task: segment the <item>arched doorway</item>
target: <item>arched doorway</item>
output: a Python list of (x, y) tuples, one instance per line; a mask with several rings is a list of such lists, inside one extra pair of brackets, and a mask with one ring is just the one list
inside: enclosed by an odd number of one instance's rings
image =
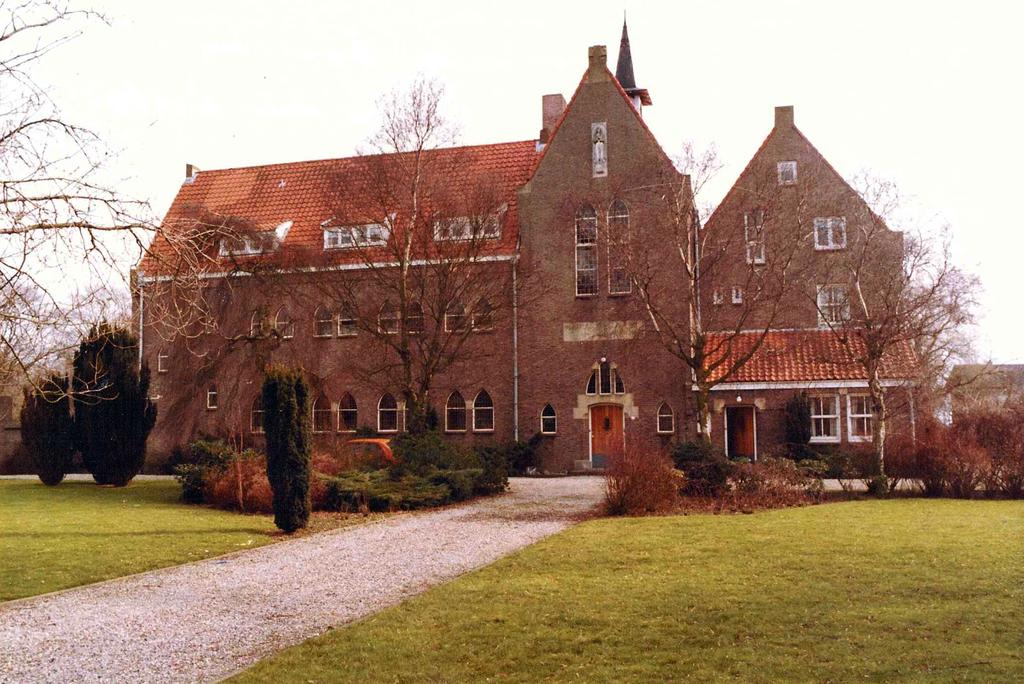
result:
[(603, 468), (607, 467), (609, 459), (624, 454), (624, 420), (623, 407), (618, 404), (597, 404), (590, 407), (590, 448), (591, 464), (593, 468)]

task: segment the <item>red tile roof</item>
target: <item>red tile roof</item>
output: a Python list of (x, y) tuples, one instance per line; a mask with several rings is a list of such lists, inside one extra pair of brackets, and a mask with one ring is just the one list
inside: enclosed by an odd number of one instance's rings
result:
[[(322, 251), (323, 222), (333, 218), (335, 225), (354, 225), (367, 222), (367, 216), (380, 207), (377, 198), (382, 186), (371, 178), (383, 159), (402, 161), (398, 155), (374, 155), (204, 171), (182, 185), (164, 220), (164, 230), (173, 231), (175, 222), (188, 222), (201, 212), (236, 219), (268, 231), (287, 221), (294, 222), (280, 250), (294, 252), (293, 248)], [(508, 205), (501, 236), (491, 248), (498, 254), (514, 251), (518, 236), (517, 190), (530, 179), (539, 158), (535, 140), (505, 143), (436, 149), (427, 152), (424, 163), (444, 168), (444, 185), (448, 190), (481, 186)], [(150, 274), (164, 270), (172, 252), (168, 242), (159, 235), (140, 265), (144, 273)], [(338, 262), (362, 259), (349, 250), (331, 250), (327, 260)]]
[[(849, 334), (849, 346), (844, 344), (838, 332), (824, 330), (769, 331), (761, 346), (741, 368), (723, 382), (802, 382), (838, 380), (866, 380), (866, 373), (857, 359), (864, 348), (863, 340), (854, 333)], [(741, 357), (755, 345), (760, 332), (744, 332), (735, 337), (729, 345), (725, 333), (709, 335), (709, 350), (715, 350), (709, 355), (714, 359), (726, 358), (727, 362), (722, 364), (714, 377), (720, 378), (728, 364), (728, 359)], [(910, 345), (904, 344), (895, 349), (893, 353), (882, 359), (882, 377), (886, 379), (912, 378), (916, 364), (916, 357)]]

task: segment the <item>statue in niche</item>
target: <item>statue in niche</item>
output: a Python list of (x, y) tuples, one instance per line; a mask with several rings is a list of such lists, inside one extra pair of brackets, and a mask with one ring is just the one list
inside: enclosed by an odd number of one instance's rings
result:
[(607, 176), (607, 132), (605, 123), (594, 123), (592, 126), (592, 158), (593, 176)]

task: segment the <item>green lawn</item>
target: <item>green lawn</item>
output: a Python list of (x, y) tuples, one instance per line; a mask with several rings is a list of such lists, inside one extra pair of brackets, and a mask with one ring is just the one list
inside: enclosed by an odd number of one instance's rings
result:
[(66, 482), (56, 487), (47, 487), (36, 481), (0, 480), (0, 600), (19, 598), (263, 545), (274, 540), (269, 534), (274, 528), (271, 516), (248, 516), (182, 504), (178, 499), (180, 489), (175, 481), (138, 481), (124, 488), (111, 488), (83, 482)]
[(840, 503), (756, 514), (596, 520), (550, 538), (515, 555), (366, 620), (289, 649), (238, 676), (240, 682), (387, 682), (560, 681), (600, 682), (693, 680), (758, 682), (915, 681), (1024, 681), (1024, 502), (893, 500)]

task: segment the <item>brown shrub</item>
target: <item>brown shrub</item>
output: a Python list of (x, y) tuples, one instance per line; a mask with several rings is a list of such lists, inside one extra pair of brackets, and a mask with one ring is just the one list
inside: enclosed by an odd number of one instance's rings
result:
[(606, 510), (609, 515), (640, 515), (671, 510), (678, 502), (683, 476), (673, 468), (673, 463), (665, 453), (639, 448), (629, 448), (623, 455), (610, 459), (606, 477)]
[(732, 494), (734, 503), (752, 508), (772, 508), (803, 504), (819, 499), (822, 491), (820, 478), (808, 476), (791, 459), (766, 457), (756, 462), (737, 465), (732, 474), (734, 485)]
[(249, 513), (273, 513), (273, 496), (267, 476), (265, 455), (249, 451), (236, 455), (226, 463), (223, 468), (209, 474), (204, 485), (204, 501), (216, 507), (236, 510)]

